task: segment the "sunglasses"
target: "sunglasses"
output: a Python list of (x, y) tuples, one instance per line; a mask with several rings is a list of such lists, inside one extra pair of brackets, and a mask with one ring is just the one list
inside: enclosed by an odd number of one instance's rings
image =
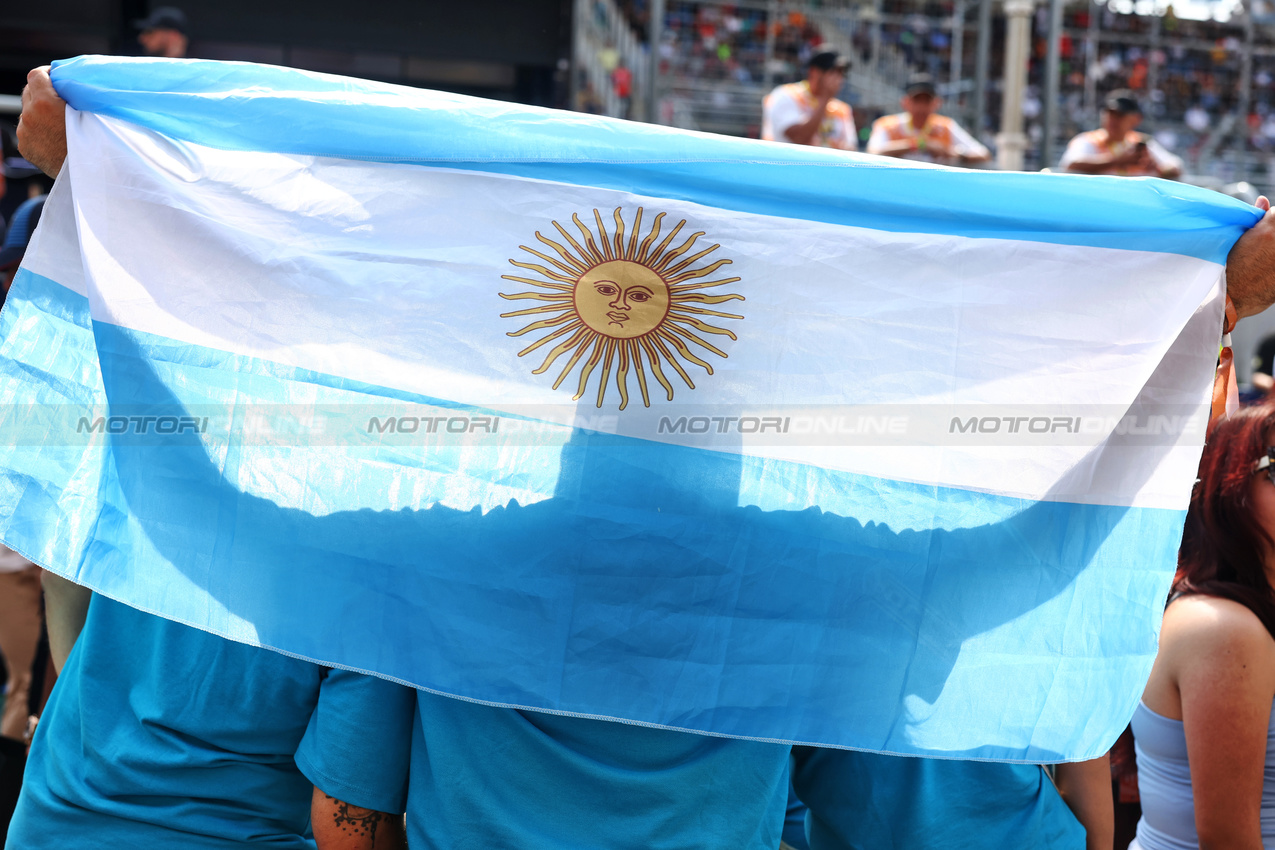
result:
[(1267, 447), (1266, 455), (1255, 462), (1253, 466), (1253, 474), (1265, 470), (1272, 483), (1275, 483), (1275, 446)]

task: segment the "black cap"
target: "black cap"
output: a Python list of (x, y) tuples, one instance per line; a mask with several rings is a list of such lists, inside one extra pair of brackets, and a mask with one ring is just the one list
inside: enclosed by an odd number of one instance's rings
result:
[(187, 20), (185, 14), (179, 9), (175, 7), (164, 6), (153, 9), (146, 18), (135, 20), (134, 25), (137, 29), (143, 31), (161, 29), (171, 29), (186, 34), (187, 30)]
[(1142, 113), (1137, 100), (1131, 91), (1126, 89), (1120, 89), (1111, 92), (1103, 102), (1103, 110), (1123, 114)]
[(815, 53), (808, 61), (808, 68), (817, 68), (824, 71), (833, 70), (844, 72), (848, 71), (851, 66), (850, 60), (836, 51), (827, 50)]
[(908, 96), (923, 94), (927, 94), (931, 96), (937, 96), (937, 90), (932, 77), (927, 74), (919, 74), (911, 76), (904, 92)]

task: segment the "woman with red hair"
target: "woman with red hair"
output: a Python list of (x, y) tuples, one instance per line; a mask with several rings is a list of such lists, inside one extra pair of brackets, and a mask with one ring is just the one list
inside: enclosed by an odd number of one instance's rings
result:
[(1143, 814), (1132, 849), (1231, 848), (1238, 850), (1275, 847), (1275, 571), (1275, 402), (1246, 409), (1216, 426), (1206, 446), (1189, 508), (1173, 591), (1165, 614), (1157, 659), (1133, 722)]

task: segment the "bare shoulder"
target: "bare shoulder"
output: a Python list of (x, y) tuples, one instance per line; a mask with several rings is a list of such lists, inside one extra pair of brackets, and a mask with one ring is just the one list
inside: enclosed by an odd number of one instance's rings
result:
[(1169, 606), (1165, 613), (1162, 637), (1162, 651), (1171, 652), (1178, 648), (1189, 649), (1192, 656), (1213, 656), (1215, 661), (1227, 656), (1241, 662), (1246, 660), (1275, 662), (1275, 641), (1257, 616), (1243, 604), (1228, 599), (1204, 595), (1190, 595), (1177, 600)]

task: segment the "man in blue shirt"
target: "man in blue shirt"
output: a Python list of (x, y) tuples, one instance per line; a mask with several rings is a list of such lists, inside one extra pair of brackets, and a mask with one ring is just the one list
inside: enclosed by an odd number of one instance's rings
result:
[[(384, 759), (374, 759), (377, 769), (368, 777), (368, 750), (354, 751), (340, 729), (311, 728), (296, 758), (299, 767), (329, 799), (316, 798), (315, 823), (338, 818), (341, 804), (376, 809), (410, 776), (405, 807), (388, 812), (406, 811), (408, 843), (413, 848), (553, 850), (596, 848), (775, 850), (779, 844), (788, 792), (787, 745), (721, 738), (620, 723), (487, 706), (404, 688), (391, 698), (384, 694), (351, 710), (385, 725), (396, 722), (405, 742), (411, 740), (410, 764), (388, 768)], [(315, 826), (320, 849), (380, 845), (326, 843)], [(354, 714), (346, 715), (347, 730), (361, 723)]]
[[(84, 848), (130, 850), (161, 847), (228, 848), (252, 845), (300, 850), (311, 847), (309, 816), (313, 788), (293, 760), (307, 729), (321, 719), (354, 714), (353, 707), (377, 704), (380, 693), (395, 694), (401, 687), (381, 680), (327, 668), (228, 640), (150, 615), (95, 594), (85, 624), (38, 725), (7, 846), (11, 848)], [(397, 748), (383, 743), (394, 727), (381, 724), (375, 711), (359, 716), (358, 747), (390, 759)], [(403, 789), (374, 799), (378, 805), (397, 805)]]

